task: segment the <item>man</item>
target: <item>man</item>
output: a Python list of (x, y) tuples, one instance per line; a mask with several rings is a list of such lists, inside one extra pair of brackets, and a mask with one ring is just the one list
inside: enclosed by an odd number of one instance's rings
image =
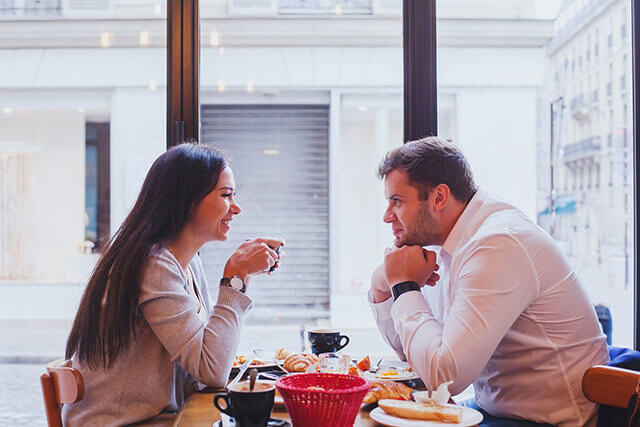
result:
[[(609, 361), (605, 335), (601, 332), (595, 312), (571, 267), (553, 240), (518, 209), (495, 199), (476, 187), (468, 164), (463, 155), (453, 144), (436, 137), (408, 143), (387, 154), (378, 171), (384, 183), (388, 204), (383, 220), (391, 225), (395, 240), (393, 249), (387, 249), (383, 263), (373, 274), (369, 299), (379, 328), (388, 343), (432, 388), (451, 379), (450, 391), (457, 395), (473, 382), (476, 406), (492, 416), (513, 419), (507, 425), (536, 425), (522, 420), (565, 426), (596, 425), (596, 407), (581, 392), (582, 377), (587, 367)], [(423, 246), (439, 246), (439, 253), (427, 250)]]

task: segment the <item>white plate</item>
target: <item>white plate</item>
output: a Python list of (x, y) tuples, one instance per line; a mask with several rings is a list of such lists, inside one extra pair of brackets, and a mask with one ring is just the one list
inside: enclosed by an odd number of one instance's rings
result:
[[(401, 381), (406, 380), (419, 379), (419, 377), (415, 371), (411, 370), (408, 363), (397, 360), (383, 360), (379, 367), (378, 371), (374, 375), (375, 379), (388, 380), (392, 380)], [(394, 369), (398, 372), (398, 376), (383, 376), (379, 374), (390, 369)]]
[(459, 423), (441, 422), (435, 421), (415, 420), (398, 417), (391, 415), (387, 413), (378, 406), (369, 413), (370, 418), (377, 422), (386, 426), (395, 427), (431, 427), (454, 426), (463, 427), (470, 426), (474, 426), (480, 423), (483, 419), (483, 415), (478, 411), (474, 409), (466, 407), (462, 407), (463, 410), (462, 419)]
[(416, 372), (410, 371), (398, 371), (398, 375), (394, 375), (388, 376), (382, 375), (379, 373), (385, 370), (382, 370), (375, 374), (376, 379), (389, 380), (406, 380), (417, 379), (420, 377), (414, 373)]
[(415, 372), (411, 371), (399, 371), (398, 375), (394, 376), (383, 376), (378, 373), (374, 373), (366, 372), (362, 375), (365, 379), (372, 380), (382, 380), (401, 381), (419, 379), (419, 376)]

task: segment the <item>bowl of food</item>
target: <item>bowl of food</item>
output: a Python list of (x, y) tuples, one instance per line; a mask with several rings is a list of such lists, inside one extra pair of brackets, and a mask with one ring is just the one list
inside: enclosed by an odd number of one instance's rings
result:
[(324, 373), (305, 373), (290, 375), (279, 379), (276, 383), (276, 387), (283, 399), (294, 426), (314, 427), (335, 426), (352, 426), (365, 396), (370, 387), (369, 382), (363, 378), (351, 375)]

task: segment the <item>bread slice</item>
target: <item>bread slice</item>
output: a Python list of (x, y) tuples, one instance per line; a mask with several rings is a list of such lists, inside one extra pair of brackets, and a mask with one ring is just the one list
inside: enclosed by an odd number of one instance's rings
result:
[(379, 407), (389, 414), (403, 418), (425, 420), (433, 420), (453, 422), (461, 422), (463, 410), (461, 406), (450, 405), (427, 405), (413, 401), (408, 401), (389, 399), (383, 399), (377, 402)]

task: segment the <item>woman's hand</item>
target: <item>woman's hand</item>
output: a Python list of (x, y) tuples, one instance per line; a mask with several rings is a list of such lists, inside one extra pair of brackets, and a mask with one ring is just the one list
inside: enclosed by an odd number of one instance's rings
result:
[(283, 238), (258, 238), (248, 240), (241, 244), (235, 252), (231, 256), (225, 265), (223, 277), (240, 276), (246, 283), (251, 276), (266, 273), (275, 265), (279, 262), (282, 253), (277, 253), (276, 249), (281, 246), (284, 246), (285, 242)]

